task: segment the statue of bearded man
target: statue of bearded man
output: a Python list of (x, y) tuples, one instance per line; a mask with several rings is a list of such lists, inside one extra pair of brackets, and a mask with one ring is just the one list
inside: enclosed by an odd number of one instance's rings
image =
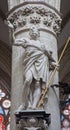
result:
[[(48, 82), (49, 72), (49, 61), (54, 62), (54, 61), (51, 55), (49, 50), (47, 49), (49, 48), (46, 48), (45, 44), (39, 40), (40, 34), (40, 33), (39, 29), (35, 26), (34, 26), (32, 27), (31, 27), (29, 32), (30, 38), (30, 39), (23, 37), (22, 39), (18, 39), (14, 40), (14, 45), (19, 46), (20, 46), (25, 49), (25, 56), (23, 61), (24, 69), (24, 80), (23, 87), (22, 100), (22, 104), (18, 109), (18, 111), (25, 109), (31, 108), (32, 109), (37, 109), (37, 105), (39, 101), (41, 95), (46, 86), (47, 80)], [(53, 64), (52, 66), (54, 66)]]

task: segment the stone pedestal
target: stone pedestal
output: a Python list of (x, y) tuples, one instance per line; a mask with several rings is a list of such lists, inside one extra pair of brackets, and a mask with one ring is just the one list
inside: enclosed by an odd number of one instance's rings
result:
[(48, 114), (43, 110), (24, 110), (22, 111), (17, 112), (19, 113), (15, 113), (16, 121), (16, 125), (18, 130), (46, 130), (51, 122), (51, 118), (50, 114)]

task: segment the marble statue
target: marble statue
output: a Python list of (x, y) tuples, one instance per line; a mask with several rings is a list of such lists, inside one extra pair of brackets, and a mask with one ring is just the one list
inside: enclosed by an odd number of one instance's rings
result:
[[(24, 81), (23, 88), (22, 99), (23, 97), (22, 102), (23, 102), (21, 106), (18, 109), (18, 111), (25, 109), (37, 109), (37, 105), (39, 101), (41, 95), (45, 89), (47, 81), (48, 81), (49, 73), (49, 67), (50, 65), (54, 67), (55, 65), (54, 59), (52, 57), (51, 52), (47, 49), (49, 48), (46, 48), (45, 44), (39, 40), (40, 35), (40, 31), (39, 30), (36, 26), (32, 26), (30, 29), (29, 33), (30, 37), (30, 39), (28, 38), (23, 37), (23, 38), (14, 40), (14, 45), (16, 46), (20, 46), (25, 49), (25, 56), (23, 61), (24, 69)], [(49, 62), (50, 60), (50, 64), (49, 66)]]

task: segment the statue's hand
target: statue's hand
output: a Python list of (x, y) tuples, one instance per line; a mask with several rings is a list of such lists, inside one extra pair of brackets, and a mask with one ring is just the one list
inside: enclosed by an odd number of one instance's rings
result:
[(14, 27), (12, 23), (8, 20), (7, 22), (8, 24), (9, 30), (10, 28), (13, 32), (14, 28)]
[(60, 66), (57, 62), (53, 62), (51, 63), (55, 66), (53, 67), (57, 67), (57, 71), (58, 71)]
[(10, 43), (13, 44), (14, 44), (15, 40), (14, 31), (14, 27), (12, 23), (11, 23), (8, 19), (7, 24), (9, 28), (10, 34), (9, 32), (10, 36), (9, 34), (10, 38)]

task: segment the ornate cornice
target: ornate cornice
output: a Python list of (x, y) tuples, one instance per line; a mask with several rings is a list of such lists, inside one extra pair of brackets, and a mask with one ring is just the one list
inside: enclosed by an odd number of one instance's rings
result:
[(11, 20), (9, 21), (13, 24), (14, 28), (15, 33), (16, 32), (20, 30), (21, 28), (21, 31), (24, 26), (24, 28), (27, 27), (25, 28), (32, 26), (33, 24), (36, 25), (41, 28), (41, 27), (43, 28), (47, 28), (45, 29), (51, 32), (55, 35), (58, 35), (60, 31), (61, 20), (60, 15), (59, 13), (52, 8), (48, 7), (50, 6), (44, 5), (44, 1), (42, 5), (39, 1), (39, 4), (36, 3), (38, 2), (34, 3), (36, 2), (32, 2), (32, 4), (24, 2), (26, 3), (24, 4), (20, 4), (24, 6), (18, 6), (20, 7), (16, 6), (19, 7), (14, 9), (16, 10), (13, 10), (9, 13), (8, 20)]

